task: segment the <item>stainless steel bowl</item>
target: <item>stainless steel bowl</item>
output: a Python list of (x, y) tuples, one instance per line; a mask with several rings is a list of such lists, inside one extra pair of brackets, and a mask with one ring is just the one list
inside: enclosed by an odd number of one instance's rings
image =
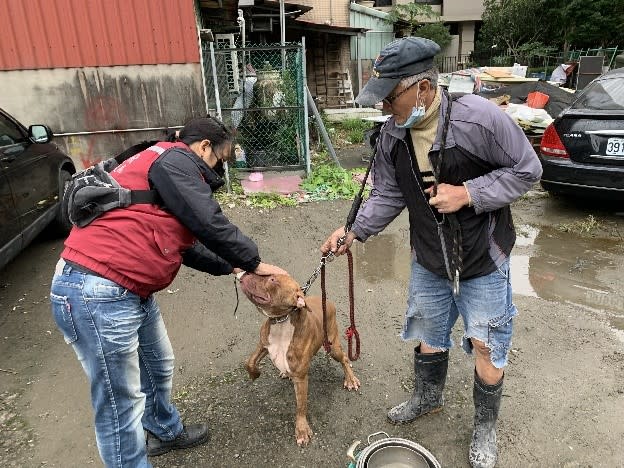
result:
[[(384, 431), (369, 435), (369, 444), (363, 451), (358, 454), (356, 468), (441, 468), (441, 466), (434, 456), (427, 450), (423, 447), (415, 442), (406, 439), (389, 437)], [(371, 437), (384, 434), (386, 437), (370, 444)]]

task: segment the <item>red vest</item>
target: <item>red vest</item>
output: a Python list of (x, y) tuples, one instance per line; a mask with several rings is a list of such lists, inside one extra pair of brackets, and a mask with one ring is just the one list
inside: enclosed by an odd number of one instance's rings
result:
[[(182, 263), (181, 252), (192, 246), (195, 240), (194, 235), (171, 214), (155, 205), (147, 204), (135, 204), (125, 208), (114, 209), (105, 213), (83, 228), (74, 227), (65, 243), (65, 248), (61, 256), (119, 284), (142, 297), (146, 297), (153, 292), (164, 289), (173, 281)], [(177, 147), (190, 151), (186, 144), (161, 142), (129, 158), (111, 173), (121, 186), (134, 190), (149, 190), (148, 173), (153, 162), (168, 148)]]

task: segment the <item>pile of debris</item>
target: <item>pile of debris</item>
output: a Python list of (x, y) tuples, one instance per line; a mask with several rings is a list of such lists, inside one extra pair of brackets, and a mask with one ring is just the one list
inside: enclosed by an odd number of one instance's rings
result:
[(558, 116), (561, 111), (569, 106), (575, 98), (574, 94), (543, 81), (535, 81), (500, 87), (494, 91), (482, 91), (477, 94), (487, 99), (498, 98), (505, 95), (509, 96), (508, 102), (514, 104), (526, 104), (529, 94), (533, 92), (539, 92), (549, 96), (548, 101), (544, 107), (544, 109), (550, 116), (554, 117)]

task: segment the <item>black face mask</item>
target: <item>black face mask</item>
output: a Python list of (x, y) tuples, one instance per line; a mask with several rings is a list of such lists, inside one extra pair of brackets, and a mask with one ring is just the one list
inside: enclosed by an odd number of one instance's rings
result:
[(225, 173), (225, 169), (223, 161), (219, 159), (216, 164), (212, 169), (221, 177), (224, 177)]

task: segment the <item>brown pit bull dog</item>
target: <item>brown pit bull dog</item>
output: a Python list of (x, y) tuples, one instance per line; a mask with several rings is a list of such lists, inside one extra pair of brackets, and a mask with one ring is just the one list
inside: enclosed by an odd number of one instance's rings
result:
[[(262, 326), (260, 332), (260, 340), (255, 351), (246, 362), (246, 368), (253, 381), (261, 375), (257, 365), (267, 354), (282, 376), (290, 378), (294, 384), (297, 405), (295, 431), (297, 444), (303, 446), (308, 444), (313, 433), (308, 424), (307, 417), (308, 373), (311, 361), (323, 343), (324, 337), (323, 328), (322, 305), (320, 297), (305, 297), (298, 283), (288, 275), (261, 276), (251, 273), (245, 273), (240, 279), (242, 290), (249, 299), (268, 319)], [(327, 301), (327, 333), (331, 346), (330, 355), (342, 365), (345, 375), (343, 387), (349, 390), (357, 390), (361, 384), (353, 372), (348, 359), (341, 347), (336, 317), (336, 308), (332, 302)]]

